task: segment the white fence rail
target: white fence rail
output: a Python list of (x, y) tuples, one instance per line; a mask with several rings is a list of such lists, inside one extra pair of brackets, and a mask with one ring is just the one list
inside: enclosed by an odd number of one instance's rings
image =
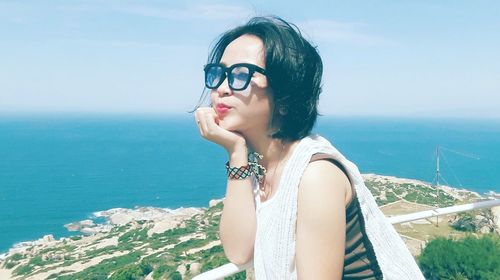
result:
[(424, 211), (408, 214), (398, 216), (388, 217), (391, 224), (397, 224), (411, 221), (444, 215), (449, 214), (485, 208), (490, 208), (496, 206), (500, 206), (500, 199), (494, 199), (496, 200), (491, 200), (476, 202), (468, 204), (452, 206), (444, 208), (441, 208)]
[[(398, 216), (388, 217), (391, 224), (397, 224), (416, 220), (430, 218), (448, 214), (493, 207), (500, 206), (500, 199), (494, 199), (496, 200), (491, 200), (476, 202), (468, 204), (454, 206), (429, 210), (408, 214)], [(251, 262), (242, 265), (238, 265), (231, 263), (229, 263), (209, 271), (205, 272), (194, 277), (193, 280), (215, 280), (222, 279), (252, 267), (253, 263)]]

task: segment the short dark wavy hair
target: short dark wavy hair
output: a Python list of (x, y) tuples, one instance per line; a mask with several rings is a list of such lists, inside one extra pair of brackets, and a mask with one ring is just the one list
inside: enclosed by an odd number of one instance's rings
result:
[(316, 47), (306, 40), (296, 26), (276, 16), (254, 17), (245, 24), (230, 30), (222, 34), (217, 41), (209, 54), (208, 63), (216, 63), (220, 61), (226, 47), (234, 40), (243, 35), (247, 34), (256, 36), (262, 40), (265, 48), (265, 60), (266, 76), (273, 93), (274, 108), (270, 127), (279, 129), (271, 135), (274, 139), (295, 140), (301, 139), (309, 135), (317, 119), (318, 113), (317, 107), (320, 94), (322, 90), (321, 85), (323, 65)]

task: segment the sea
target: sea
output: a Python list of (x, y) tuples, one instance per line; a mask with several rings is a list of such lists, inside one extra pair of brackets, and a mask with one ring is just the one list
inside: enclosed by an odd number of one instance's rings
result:
[[(201, 138), (192, 118), (192, 114), (179, 115), (58, 114), (54, 115), (0, 115), (0, 253), (5, 252), (16, 243), (40, 238), (49, 233), (58, 238), (74, 234), (64, 228), (65, 224), (90, 218), (94, 212), (117, 207), (131, 208), (145, 206), (169, 208), (188, 207), (207, 207), (210, 200), (223, 197), (225, 192), (225, 164), (227, 155), (224, 149)], [(433, 182), (436, 176), (436, 153), (439, 145), (441, 183), (482, 193), (500, 190), (500, 120), (486, 120), (411, 118), (352, 117), (321, 116), (313, 131), (330, 140), (337, 149), (358, 166), (361, 172), (395, 176)]]

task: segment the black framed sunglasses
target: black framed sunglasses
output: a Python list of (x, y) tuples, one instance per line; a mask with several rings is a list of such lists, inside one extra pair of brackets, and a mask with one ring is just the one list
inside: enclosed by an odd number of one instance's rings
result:
[(266, 70), (256, 65), (247, 63), (238, 63), (233, 65), (229, 67), (225, 67), (223, 64), (217, 63), (212, 63), (204, 66), (205, 78), (205, 86), (210, 89), (215, 89), (219, 87), (227, 77), (228, 81), (229, 88), (236, 91), (243, 90), (247, 88), (254, 73), (258, 72), (266, 76)]

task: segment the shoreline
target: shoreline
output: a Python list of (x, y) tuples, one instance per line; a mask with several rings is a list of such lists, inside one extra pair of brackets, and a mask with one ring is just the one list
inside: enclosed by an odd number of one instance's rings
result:
[[(181, 207), (174, 209), (146, 206), (148, 207), (120, 208), (112, 208), (107, 210), (95, 211), (89, 219), (74, 222), (63, 225), (70, 234), (56, 239), (53, 234), (48, 233), (37, 239), (18, 242), (5, 251), (0, 251), (0, 262), (10, 255), (25, 252), (29, 247), (43, 246), (43, 247), (66, 242), (70, 240), (108, 233), (118, 227), (126, 225), (130, 223), (142, 223), (151, 222), (159, 224), (155, 230), (160, 231), (172, 228), (178, 225), (186, 218), (200, 213), (208, 208), (202, 207)], [(94, 222), (102, 218), (103, 222)]]
[(404, 184), (408, 184), (421, 185), (428, 187), (437, 188), (455, 196), (460, 199), (461, 197), (460, 195), (456, 196), (456, 194), (464, 193), (465, 194), (470, 194), (479, 198), (486, 199), (490, 197), (493, 199), (500, 199), (500, 194), (493, 190), (489, 190), (483, 193), (464, 188), (455, 187), (446, 185), (433, 186), (431, 183), (423, 181), (416, 179), (412, 179), (404, 178), (388, 175), (383, 175), (371, 173), (366, 173), (362, 174), (363, 180), (371, 180), (388, 183)]
[[(177, 222), (179, 217), (183, 217), (196, 214), (207, 209), (206, 207), (180, 207), (175, 209), (147, 206), (136, 207), (132, 208), (114, 208), (92, 212), (88, 219), (72, 222), (64, 225), (68, 234), (56, 239), (53, 234), (48, 233), (37, 239), (18, 242), (4, 250), (0, 251), (0, 262), (13, 252), (21, 251), (28, 247), (43, 244), (48, 244), (52, 242), (63, 242), (70, 239), (75, 238), (95, 235), (101, 233), (107, 233), (117, 227), (133, 222), (141, 223), (162, 220), (170, 220), (163, 227), (171, 226)], [(439, 189), (449, 194), (460, 201), (468, 198), (465, 197), (474, 197), (478, 199), (500, 199), (500, 193), (493, 191), (489, 191), (483, 194), (463, 188), (452, 187), (441, 185)], [(406, 184), (421, 185), (434, 188), (430, 183), (414, 179), (403, 178), (392, 176), (367, 173), (361, 175), (365, 181), (379, 182), (386, 184)], [(210, 205), (215, 201), (221, 201), (222, 199), (210, 200)]]
[[(36, 240), (19, 243), (0, 256), (0, 279), (52, 279), (61, 276), (68, 276), (79, 279), (87, 275), (96, 275), (97, 271), (108, 276), (133, 269), (147, 279), (151, 279), (156, 274), (170, 279), (170, 273), (178, 273), (186, 280), (203, 271), (203, 267), (227, 262), (218, 233), (220, 217), (223, 209), (222, 199), (210, 201), (208, 207), (192, 207), (172, 209), (155, 207), (115, 208), (94, 212), (90, 218), (64, 225), (69, 233), (76, 232), (72, 236), (55, 239), (53, 235), (48, 234)], [(373, 195), (381, 211), (388, 217), (429, 210), (451, 204), (456, 205), (485, 199), (476, 192), (444, 186), (435, 188), (422, 181), (374, 174), (362, 174), (365, 183)], [(450, 214), (434, 219), (423, 219), (395, 225), (395, 229), (401, 237), (414, 257), (418, 256), (429, 240), (439, 236), (452, 236), (459, 237), (468, 234), (453, 229), (449, 223), (454, 221), (458, 215)], [(500, 217), (500, 206), (493, 209), (493, 215)], [(150, 266), (148, 271), (141, 270), (142, 265)], [(436, 192), (442, 199), (436, 200)], [(443, 225), (436, 229), (436, 223)], [(478, 234), (484, 233), (482, 227)], [(498, 223), (495, 228), (500, 228)]]

